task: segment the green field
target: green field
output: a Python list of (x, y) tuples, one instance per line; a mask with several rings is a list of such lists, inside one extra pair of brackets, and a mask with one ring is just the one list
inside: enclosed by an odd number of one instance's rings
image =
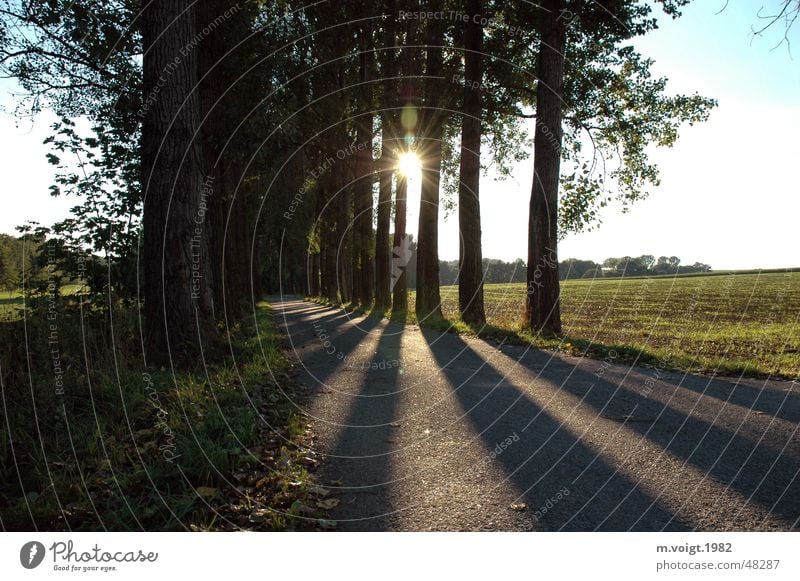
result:
[[(524, 301), (524, 284), (490, 284), (485, 287), (486, 314), (488, 325), (543, 346), (557, 346), (567, 351), (602, 356), (613, 347), (624, 360), (675, 368), (728, 374), (773, 375), (796, 378), (800, 373), (800, 272), (765, 273), (652, 278), (575, 280), (562, 282), (562, 320), (566, 339), (560, 342), (544, 341), (524, 335), (519, 329)], [(443, 315), (451, 321), (457, 319), (458, 303), (457, 286), (442, 287)]]
[[(5, 290), (0, 292), (0, 321), (4, 321), (15, 320), (21, 317), (22, 310), (24, 309), (24, 302), (22, 290), (17, 290), (9, 291)], [(70, 284), (63, 287), (59, 293), (63, 296), (73, 295), (79, 292), (82, 287), (76, 284)]]
[(23, 300), (21, 294), (15, 291), (0, 291), (0, 320), (16, 319), (19, 315), (19, 311), (23, 308)]

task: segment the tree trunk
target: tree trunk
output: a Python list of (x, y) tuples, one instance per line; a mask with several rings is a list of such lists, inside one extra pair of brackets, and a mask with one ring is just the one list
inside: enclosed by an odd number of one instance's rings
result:
[(396, 191), (395, 222), (391, 275), (393, 295), (392, 313), (406, 312), (408, 308), (408, 293), (406, 269), (408, 262), (408, 240), (406, 234), (407, 204), (407, 177), (398, 172)]
[(382, 116), (381, 157), (379, 161), (379, 194), (377, 212), (376, 239), (375, 248), (375, 308), (379, 311), (387, 309), (391, 303), (390, 289), (391, 271), (390, 227), (391, 217), (392, 181), (394, 171), (394, 160), (391, 151), (393, 147), (393, 133), (390, 128), (391, 122), (391, 113), (385, 111)]
[[(439, 110), (439, 94), (443, 89), (437, 77), (441, 76), (443, 60), (441, 47), (444, 40), (444, 20), (433, 20), (428, 23), (425, 90), (425, 107), (421, 132), (421, 139), (418, 149), (420, 155), (422, 168), (422, 178), (418, 228), (415, 309), (418, 320), (442, 318), (439, 279), (438, 234), (439, 198), (442, 147), (441, 141), (444, 131), (444, 117)], [(443, 0), (436, 0), (429, 3), (428, 9), (436, 12), (442, 10)]]
[[(483, 30), (481, 25), (470, 18), (465, 31), (465, 82), (460, 159), (459, 186), (459, 219), (460, 239), (459, 303), (462, 320), (471, 325), (485, 325), (479, 191), (481, 130), (481, 92), (482, 72), (481, 51)], [(483, 14), (481, 0), (468, 0), (467, 13), (471, 15)]]
[(319, 296), (320, 292), (319, 282), (320, 270), (320, 256), (319, 252), (315, 251), (308, 258), (307, 264), (308, 266), (308, 280), (307, 285), (308, 291), (308, 295), (314, 297)]
[[(337, 256), (338, 240), (336, 234), (336, 217), (333, 210), (329, 208), (337, 202), (334, 200), (330, 205), (328, 210), (325, 215), (321, 219), (322, 250), (323, 254), (322, 259), (322, 289), (323, 297), (328, 301), (332, 303), (337, 303), (339, 299), (338, 294), (337, 269)], [(325, 200), (329, 200), (331, 195), (335, 195), (335, 187), (330, 193), (330, 188), (327, 184), (321, 189), (321, 194)]]
[[(381, 115), (381, 156), (378, 161), (379, 173), (379, 196), (378, 200), (375, 251), (375, 309), (379, 311), (386, 310), (391, 304), (391, 252), (390, 237), (392, 185), (396, 162), (395, 150), (396, 144), (395, 112), (390, 109), (396, 105), (396, 82), (393, 78), (397, 70), (397, 63), (395, 53), (390, 47), (396, 46), (396, 22), (391, 16), (385, 23), (384, 49), (381, 54), (381, 71), (383, 90), (383, 111)], [(395, 2), (389, 0), (386, 4), (387, 14), (395, 15)]]
[[(350, 228), (352, 212), (352, 200), (351, 189), (348, 183), (348, 159), (338, 162), (342, 165), (334, 168), (334, 184), (336, 215), (336, 224), (335, 243), (337, 263), (337, 280), (340, 302), (346, 304), (352, 302), (352, 260), (351, 256), (352, 248), (352, 228)], [(344, 151), (347, 143), (347, 135), (343, 134), (336, 151)]]
[(143, 10), (144, 94), (157, 90), (159, 96), (145, 114), (142, 131), (142, 173), (144, 189), (143, 246), (145, 345), (148, 364), (175, 363), (197, 363), (202, 340), (213, 337), (213, 319), (211, 315), (211, 277), (207, 233), (204, 221), (203, 178), (200, 147), (194, 139), (198, 116), (196, 50), (184, 55), (181, 51), (194, 37), (193, 17), (190, 0), (151, 3)]
[[(395, 211), (395, 227), (392, 262), (393, 312), (406, 312), (408, 308), (408, 279), (406, 271), (411, 255), (406, 229), (407, 217), (407, 200), (408, 178), (398, 171)], [(417, 24), (410, 18), (406, 22), (405, 37), (401, 65), (403, 114), (401, 114), (401, 122), (403, 133), (404, 149), (408, 150), (416, 135), (416, 115), (406, 115), (406, 111), (413, 108), (418, 112), (417, 84), (416, 79), (416, 36)], [(416, 0), (406, 0), (403, 4), (409, 12), (419, 7)]]
[(359, 98), (361, 113), (357, 119), (357, 133), (356, 172), (354, 214), (353, 283), (353, 301), (358, 304), (367, 305), (372, 302), (373, 276), (371, 250), (373, 204), (372, 195), (373, 173), (373, 113), (372, 87), (369, 82), (372, 77), (374, 57), (371, 23), (363, 24), (359, 34), (360, 63), (360, 79), (361, 85)]
[(210, 253), (213, 266), (212, 281), (215, 317), (231, 323), (239, 318), (249, 297), (247, 282), (249, 272), (248, 247), (249, 229), (246, 208), (246, 193), (242, 176), (244, 169), (242, 149), (247, 147), (239, 124), (241, 111), (247, 111), (247, 103), (242, 101), (243, 84), (248, 81), (239, 78), (240, 73), (248, 69), (245, 65), (246, 51), (238, 44), (247, 38), (250, 30), (249, 12), (240, 10), (234, 0), (206, 0), (196, 4), (196, 30), (208, 30), (198, 50), (198, 87), (206, 189), (208, 193), (208, 222)]
[(562, 134), (562, 94), (564, 67), (564, 54), (566, 39), (566, 23), (562, 16), (566, 0), (544, 0), (540, 18), (541, 38), (538, 62), (537, 112), (534, 148), (534, 174), (530, 204), (528, 248), (526, 320), (532, 331), (544, 334), (560, 334), (561, 330), (557, 244), (558, 196)]

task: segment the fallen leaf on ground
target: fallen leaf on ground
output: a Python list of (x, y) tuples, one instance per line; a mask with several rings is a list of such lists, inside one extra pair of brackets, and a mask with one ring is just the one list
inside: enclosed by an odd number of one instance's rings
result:
[(329, 490), (320, 486), (313, 485), (308, 488), (309, 493), (319, 496), (327, 496), (330, 492)]
[(335, 508), (341, 502), (337, 499), (327, 499), (325, 500), (321, 500), (316, 503), (318, 507), (323, 509), (328, 510)]
[(201, 486), (196, 489), (197, 494), (203, 498), (210, 499), (214, 497), (218, 492), (216, 488), (211, 487)]

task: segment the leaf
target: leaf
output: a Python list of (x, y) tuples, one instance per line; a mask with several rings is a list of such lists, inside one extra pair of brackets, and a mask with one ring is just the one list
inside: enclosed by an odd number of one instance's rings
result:
[(323, 497), (327, 496), (330, 492), (329, 490), (320, 486), (313, 485), (309, 487), (308, 492), (314, 495), (318, 496)]
[(521, 503), (514, 503), (510, 505), (511, 510), (517, 511), (520, 512), (527, 510), (527, 504), (525, 503), (519, 502)]
[(210, 499), (217, 495), (218, 491), (217, 489), (212, 487), (201, 486), (196, 489), (198, 495), (205, 499)]
[(303, 504), (299, 501), (295, 501), (292, 505), (291, 509), (295, 514), (309, 516), (313, 516), (316, 512), (314, 508), (308, 506)]
[(336, 507), (340, 503), (340, 499), (327, 499), (325, 500), (321, 500), (316, 503), (319, 508), (326, 510), (330, 510)]

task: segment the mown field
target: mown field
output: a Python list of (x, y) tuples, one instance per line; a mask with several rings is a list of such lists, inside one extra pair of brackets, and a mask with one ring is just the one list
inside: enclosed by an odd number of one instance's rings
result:
[[(652, 278), (580, 280), (562, 282), (562, 318), (566, 339), (556, 342), (540, 340), (520, 333), (520, 322), (524, 301), (524, 286), (520, 284), (490, 284), (485, 287), (487, 324), (543, 346), (558, 347), (571, 352), (601, 356), (612, 348), (625, 360), (667, 367), (728, 374), (773, 375), (796, 378), (800, 373), (800, 272), (737, 274)], [(457, 286), (442, 288), (443, 314), (450, 320), (457, 320), (458, 302)]]

